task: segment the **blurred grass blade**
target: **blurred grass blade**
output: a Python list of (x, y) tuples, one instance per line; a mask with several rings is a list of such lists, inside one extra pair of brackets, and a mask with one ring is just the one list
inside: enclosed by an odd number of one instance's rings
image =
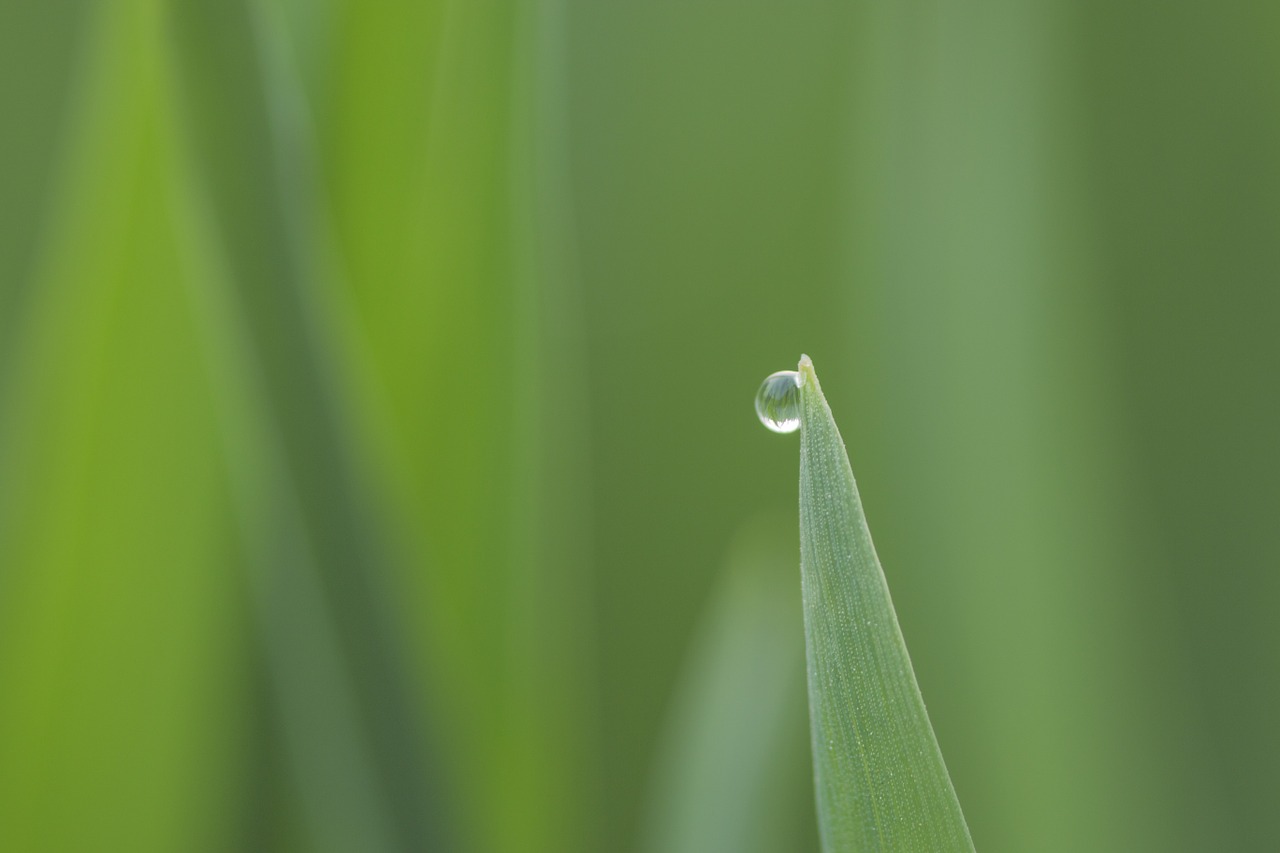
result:
[(0, 253), (0, 390), (14, 362), (11, 356), (23, 322), (44, 237), (56, 192), (55, 174), (58, 158), (66, 155), (62, 143), (77, 65), (71, 58), (81, 49), (89, 4), (76, 0), (57, 4), (0, 4), (0, 114), (5, 115), (4, 156), (0, 156)]
[(653, 853), (767, 853), (813, 849), (812, 807), (804, 802), (804, 709), (800, 691), (803, 669), (799, 603), (792, 572), (796, 544), (793, 519), (780, 515), (751, 522), (734, 538), (726, 572), (716, 588), (692, 646), (667, 717), (651, 787), (643, 850)]
[[(248, 439), (229, 444), (239, 466), (242, 513), (254, 523), (248, 532), (254, 587), (279, 737), (292, 763), (291, 785), (298, 791), (311, 849), (352, 850), (435, 849), (443, 818), (428, 762), (422, 698), (406, 676), (400, 615), (391, 586), (392, 550), (379, 519), (377, 497), (362, 477), (362, 448), (347, 418), (347, 392), (333, 354), (336, 322), (327, 311), (325, 257), (316, 245), (321, 193), (314, 169), (314, 144), (277, 16), (260, 3), (185, 0), (170, 11), (195, 193), (207, 207), (208, 239), (226, 274), (221, 289), (230, 309), (214, 335), (237, 341), (221, 350), (246, 353), (258, 430), (242, 428)], [(218, 369), (235, 378), (238, 365), (219, 364)]]
[[(183, 291), (169, 186), (176, 145), (165, 118), (162, 10), (152, 2), (101, 3), (86, 15), (73, 66), (64, 136), (39, 141), (57, 151), (51, 164), (37, 157), (24, 166), (43, 175), (15, 182), (0, 174), (0, 204), (23, 205), (22, 217), (43, 208), (40, 227), (24, 226), (15, 237), (36, 243), (0, 263), (0, 275), (27, 275), (0, 310), (22, 311), (17, 321), (0, 321), (6, 387), (0, 390), (0, 750), (0, 851), (127, 850), (139, 853), (236, 849), (223, 816), (233, 807), (240, 732), (236, 589), (221, 560), (225, 503), (210, 396)], [(0, 29), (15, 15), (30, 25), (0, 38), (1, 49), (24, 37), (34, 57), (55, 29), (39, 7), (8, 3)], [(6, 126), (35, 134), (28, 110), (11, 113), (2, 95)], [(27, 101), (52, 96), (31, 88)], [(0, 241), (0, 256), (10, 248), (8, 232)]]
[(801, 359), (800, 541), (813, 752), (820, 833), (826, 853), (858, 851), (942, 851), (974, 849), (923, 703), (880, 564), (876, 556), (844, 445), (807, 355)]

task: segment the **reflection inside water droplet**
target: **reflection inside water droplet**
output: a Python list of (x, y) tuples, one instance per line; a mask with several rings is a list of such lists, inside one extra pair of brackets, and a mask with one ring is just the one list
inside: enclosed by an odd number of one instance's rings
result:
[(800, 427), (800, 394), (801, 374), (796, 371), (779, 371), (766, 378), (760, 388), (755, 399), (755, 408), (761, 422), (769, 429), (778, 433), (791, 433)]

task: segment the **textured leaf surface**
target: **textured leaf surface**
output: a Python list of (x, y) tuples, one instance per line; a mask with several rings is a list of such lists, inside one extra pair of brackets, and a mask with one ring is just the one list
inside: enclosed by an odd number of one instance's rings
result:
[(946, 851), (974, 849), (922, 699), (880, 565), (872, 543), (845, 448), (808, 356), (800, 362), (802, 409), (800, 484), (801, 561), (813, 752), (820, 831), (826, 853), (862, 851)]

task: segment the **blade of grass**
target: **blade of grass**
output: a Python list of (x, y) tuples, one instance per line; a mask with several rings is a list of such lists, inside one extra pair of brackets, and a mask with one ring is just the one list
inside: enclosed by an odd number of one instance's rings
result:
[(804, 676), (799, 599), (791, 572), (796, 546), (794, 520), (784, 514), (751, 521), (732, 542), (727, 566), (702, 620), (668, 711), (653, 774), (642, 849), (651, 853), (768, 853), (816, 849), (817, 843), (804, 788), (804, 703), (799, 689)]
[[(335, 203), (335, 226), (366, 406), (362, 406), (388, 492), (395, 495), (407, 558), (404, 575), (411, 607), (425, 614), (416, 636), (421, 672), (435, 687), (450, 736), (444, 755), (461, 809), (460, 835), (471, 850), (596, 851), (597, 795), (589, 656), (589, 512), (583, 327), (567, 206), (568, 169), (559, 162), (565, 121), (557, 62), (563, 24), (558, 5), (401, 4), (339, 4), (331, 101), (321, 115), (323, 157)], [(447, 408), (466, 417), (441, 417), (440, 397), (422, 393), (462, 363), (468, 381), (451, 383)]]
[(861, 851), (926, 851), (973, 850), (973, 846), (920, 693), (878, 558), (875, 552), (843, 441), (824, 397), (811, 361), (805, 355), (801, 360), (800, 522), (802, 581), (809, 680), (811, 731), (820, 833), (826, 853)]
[[(81, 55), (75, 58), (74, 107), (58, 161), (47, 234), (41, 236), (28, 301), (10, 348), (12, 385), (0, 403), (0, 456), (11, 462), (0, 477), (0, 512), (6, 516), (0, 549), (5, 584), (0, 608), (0, 850), (212, 850), (232, 847), (223, 819), (231, 802), (240, 724), (235, 659), (235, 587), (221, 563), (225, 499), (216, 461), (213, 413), (183, 293), (167, 179), (176, 148), (165, 121), (160, 8), (146, 1), (104, 4), (93, 10)], [(0, 204), (25, 204), (31, 198), (2, 196)]]
[[(291, 75), (277, 17), (259, 4), (186, 1), (172, 10), (196, 188), (208, 205), (210, 239), (226, 273), (222, 281), (238, 336), (231, 346), (246, 351), (257, 411), (245, 441), (230, 449), (240, 466), (243, 516), (248, 520), (256, 598), (279, 725), (309, 827), (311, 846), (324, 849), (434, 849), (442, 821), (425, 757), (422, 704), (405, 676), (400, 616), (390, 589), (391, 559), (375, 496), (361, 476), (363, 459), (349, 420), (347, 391), (334, 355), (336, 331), (324, 288), (329, 270), (319, 258), (314, 148), (297, 82)], [(234, 365), (217, 365), (234, 377)]]
[(509, 580), (503, 605), (509, 629), (503, 653), (512, 674), (503, 701), (507, 709), (504, 774), (515, 778), (505, 794), (512, 803), (512, 835), (503, 848), (562, 853), (600, 849), (599, 727), (595, 715), (595, 634), (591, 620), (591, 503), (586, 484), (590, 481), (585, 321), (570, 192), (567, 69), (563, 66), (567, 28), (564, 0), (526, 6), (515, 16), (510, 87), (510, 224), (514, 362), (513, 367)]
[[(343, 285), (367, 398), (363, 410), (388, 492), (394, 495), (407, 559), (403, 577), (410, 608), (425, 615), (413, 628), (418, 671), (434, 685), (449, 738), (442, 752), (460, 808), (459, 835), (466, 850), (573, 849), (546, 836), (547, 824), (558, 821), (559, 803), (571, 801), (563, 785), (540, 770), (556, 771), (555, 749), (542, 750), (535, 733), (540, 721), (512, 688), (526, 674), (513, 659), (511, 647), (538, 648), (508, 614), (518, 603), (513, 560), (532, 564), (513, 539), (516, 415), (514, 365), (532, 360), (518, 340), (511, 237), (510, 158), (515, 10), (499, 4), (340, 3), (331, 83), (332, 101), (321, 115), (324, 162), (335, 202), (335, 234), (345, 273)], [(451, 382), (447, 408), (464, 416), (443, 418), (439, 396), (422, 393), (447, 375), (443, 365), (465, 364), (466, 382)], [(543, 700), (558, 695), (554, 687), (535, 685)]]

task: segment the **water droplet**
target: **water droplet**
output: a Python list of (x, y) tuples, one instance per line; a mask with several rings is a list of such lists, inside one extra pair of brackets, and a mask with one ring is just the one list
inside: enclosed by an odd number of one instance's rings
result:
[(755, 408), (760, 421), (769, 429), (778, 433), (792, 433), (800, 427), (800, 386), (803, 379), (798, 371), (779, 371), (766, 378), (760, 388), (755, 399)]

